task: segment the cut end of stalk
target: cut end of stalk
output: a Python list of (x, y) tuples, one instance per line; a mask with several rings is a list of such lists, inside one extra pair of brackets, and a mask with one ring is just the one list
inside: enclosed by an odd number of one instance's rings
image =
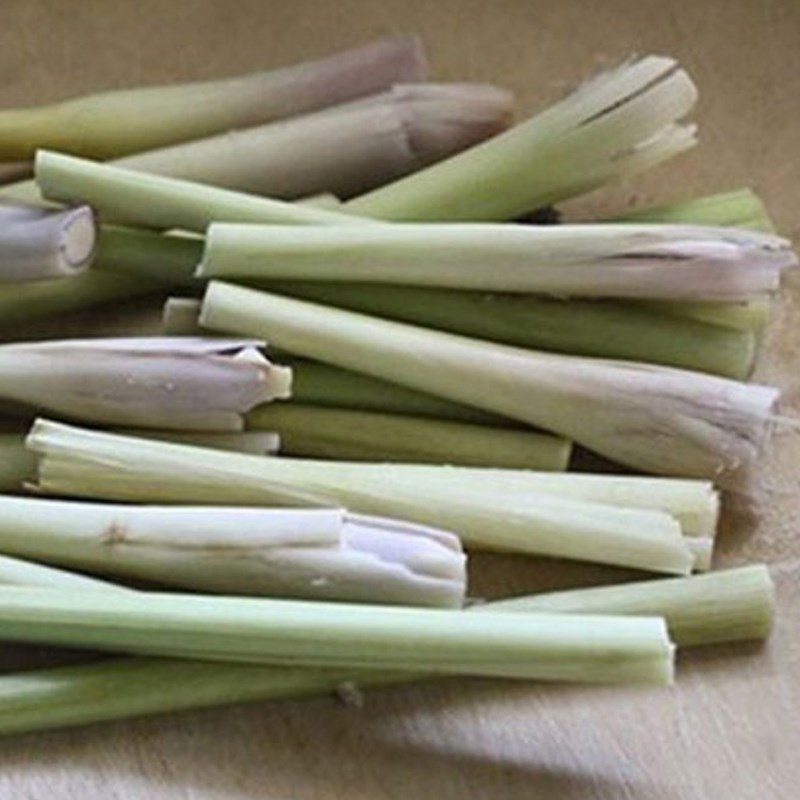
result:
[(93, 213), (87, 205), (73, 210), (64, 221), (63, 238), (60, 249), (66, 266), (76, 271), (80, 271), (89, 265), (95, 249), (97, 234), (97, 228)]

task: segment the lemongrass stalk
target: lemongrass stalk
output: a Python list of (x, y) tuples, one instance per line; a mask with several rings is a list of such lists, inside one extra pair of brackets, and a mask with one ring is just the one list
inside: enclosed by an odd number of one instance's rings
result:
[[(411, 680), (401, 675), (339, 673), (317, 670), (144, 658), (114, 658), (102, 662), (24, 672), (0, 677), (0, 733), (31, 731), (180, 710), (241, 702), (325, 694), (356, 681), (361, 688)], [(556, 613), (575, 611), (581, 613), (652, 614), (666, 617), (672, 639), (680, 646), (766, 638), (771, 627), (774, 610), (774, 589), (767, 569), (761, 564), (698, 577), (632, 583), (623, 585), (531, 596), (475, 606), (469, 611), (490, 612), (497, 606), (508, 612), (535, 610)]]
[(35, 160), (35, 177), (38, 188), (46, 199), (64, 202), (84, 201), (94, 208), (102, 222), (135, 225), (163, 230), (176, 228), (203, 232), (213, 220), (310, 225), (336, 225), (363, 222), (352, 216), (307, 205), (276, 200), (214, 187), (199, 183), (154, 175), (38, 149)]
[(0, 399), (30, 409), (45, 409), (74, 418), (112, 425), (199, 430), (237, 431), (242, 429), (242, 414), (261, 402), (288, 396), (292, 370), (273, 365), (257, 351), (258, 342), (237, 340), (167, 337), (108, 339), (83, 339), (0, 345)]
[(85, 205), (59, 211), (52, 211), (31, 207), (0, 204), (0, 282), (26, 282), (62, 278), (75, 278), (90, 266), (95, 249), (96, 229), (92, 208)]
[(392, 670), (578, 682), (669, 684), (672, 680), (674, 652), (663, 619), (656, 617), (624, 617), (509, 613), (471, 614), (453, 610), (404, 608), (318, 602), (168, 594), (4, 587), (0, 589), (0, 634), (4, 639), (160, 655), (227, 661), (352, 669)]
[(711, 569), (713, 557), (715, 541), (714, 537), (687, 537), (685, 541), (687, 545), (692, 553), (694, 560), (692, 569), (696, 572), (706, 572)]
[(337, 196), (329, 192), (323, 192), (298, 199), (296, 202), (330, 210), (337, 210), (342, 202)]
[(673, 203), (634, 209), (614, 218), (619, 222), (642, 222), (679, 223), (746, 228), (771, 233), (776, 231), (764, 203), (754, 191), (746, 187), (735, 190)]
[(162, 311), (162, 330), (165, 335), (172, 336), (185, 336), (189, 335), (198, 336), (204, 335), (205, 331), (199, 326), (200, 301), (195, 298), (172, 296), (165, 301)]
[(725, 228), (656, 224), (616, 224), (544, 226), (501, 224), (434, 224), (313, 226), (212, 223), (208, 230), (203, 257), (196, 274), (200, 278), (231, 276), (252, 279), (332, 280), (336, 282), (362, 281), (526, 293), (535, 292), (561, 296), (736, 301), (778, 290), (781, 271), (798, 263), (788, 240), (766, 234)]
[(511, 94), (494, 86), (477, 84), (423, 84), (394, 86), (384, 94), (276, 123), (225, 132), (219, 135), (136, 154), (115, 161), (122, 167), (283, 199), (292, 199), (321, 192), (332, 192), (345, 198), (362, 193), (473, 145), (507, 128), (514, 104)]
[[(609, 301), (586, 301), (417, 287), (290, 281), (271, 281), (263, 288), (303, 299), (482, 339), (549, 351), (662, 364), (743, 379), (751, 372), (755, 351), (755, 338), (752, 332), (733, 329), (640, 308), (632, 304)], [(182, 304), (179, 309), (185, 316), (180, 324), (175, 317), (178, 307), (168, 309), (173, 332), (189, 332), (190, 305)]]
[(275, 406), (260, 406), (248, 414), (246, 421), (248, 428), (276, 431), (280, 437), (282, 454), (330, 459), (474, 465), (543, 470), (566, 470), (571, 450), (569, 441), (545, 434), (415, 417), (329, 408), (291, 403)]
[(257, 595), (429, 606), (458, 607), (463, 603), (466, 579), (465, 560), (456, 535), (403, 522), (349, 514), (339, 509), (290, 509), (136, 506), (69, 502), (0, 496), (0, 552), (74, 569), (155, 582), (165, 586), (238, 595)]
[(123, 587), (92, 577), (0, 554), (0, 585), (7, 586), (39, 586), (47, 588), (64, 589), (124, 590)]
[(665, 616), (673, 640), (681, 646), (764, 639), (769, 635), (773, 622), (775, 607), (774, 586), (767, 567), (761, 563), (687, 578), (662, 579), (584, 589), (562, 591), (492, 602), (486, 605), (487, 612), (498, 610), (506, 612), (593, 613), (602, 609), (603, 613)]
[(746, 331), (759, 332), (767, 323), (771, 307), (771, 299), (766, 297), (758, 297), (739, 303), (718, 303), (655, 301), (637, 301), (645, 310), (666, 314), (686, 317), (715, 325)]
[(469, 492), (449, 481), (446, 473), (457, 468), (413, 467), (422, 470), (441, 470), (443, 480), (419, 480), (403, 466), (249, 456), (142, 439), (129, 438), (38, 420), (27, 440), (28, 447), (39, 455), (37, 489), (45, 493), (135, 502), (189, 503), (229, 505), (287, 505), (312, 503), (343, 506), (355, 512), (407, 520), (453, 531), (472, 548), (523, 552), (625, 566), (683, 575), (690, 571), (695, 560), (682, 535), (680, 523), (669, 513), (584, 501), (533, 490), (514, 492), (510, 502), (488, 482), (466, 481)]
[(423, 79), (426, 71), (424, 55), (418, 38), (405, 36), (383, 39), (321, 59), (279, 69), (264, 71), (212, 81), (110, 91), (34, 108), (0, 111), (0, 159), (30, 158), (37, 147), (51, 147), (83, 155), (104, 159), (296, 115), (374, 93), (399, 82)]
[(504, 415), (569, 438), (606, 457), (642, 471), (684, 477), (734, 479), (734, 473), (757, 457), (768, 440), (779, 394), (777, 389), (664, 367), (543, 353), (495, 344), (388, 321), (212, 281), (203, 300), (201, 326), (267, 338), (273, 346)]
[(692, 81), (673, 59), (651, 56), (623, 64), (591, 79), (565, 99), (523, 123), (468, 151), (346, 203), (345, 208), (356, 214), (399, 221), (420, 220), (503, 220), (516, 218), (529, 211), (593, 189), (612, 180), (648, 168), (694, 145), (694, 128), (675, 123), (690, 111), (698, 95)]
[(199, 446), (255, 455), (271, 455), (277, 453), (280, 447), (280, 439), (277, 433), (265, 430), (252, 431), (218, 432), (214, 431), (160, 430), (145, 428), (116, 428), (116, 432), (125, 435), (192, 444)]
[[(277, 434), (264, 431), (248, 431), (223, 433), (198, 431), (166, 431), (138, 429), (118, 429), (117, 432), (125, 435), (188, 443), (201, 446), (257, 455), (275, 454), (278, 450), (280, 442)], [(0, 432), (0, 493), (21, 492), (25, 484), (36, 479), (36, 458), (25, 446), (25, 432), (21, 430), (16, 432)]]
[(323, 363), (304, 360), (290, 359), (286, 363), (291, 365), (293, 377), (291, 402), (328, 407), (441, 419), (500, 427), (515, 425), (512, 420), (467, 406), (451, 402), (432, 395), (420, 392), (359, 373), (337, 368)]

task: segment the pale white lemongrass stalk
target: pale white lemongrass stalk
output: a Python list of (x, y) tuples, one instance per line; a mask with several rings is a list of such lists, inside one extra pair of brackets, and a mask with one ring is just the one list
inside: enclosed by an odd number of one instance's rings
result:
[(431, 606), (457, 607), (463, 604), (466, 581), (465, 560), (457, 537), (446, 532), (400, 521), (350, 514), (340, 509), (127, 506), (113, 504), (71, 502), (0, 496), (0, 552), (104, 575), (127, 577), (205, 592)]
[(142, 337), (111, 339), (81, 339), (0, 345), (0, 400), (30, 409), (45, 409), (70, 417), (104, 424), (177, 429), (231, 431), (242, 430), (242, 415), (259, 403), (288, 396), (292, 370), (273, 365), (258, 352), (259, 341), (186, 337)]
[(646, 169), (694, 145), (694, 127), (676, 124), (692, 107), (698, 94), (690, 78), (672, 58), (650, 56), (631, 61), (594, 77), (562, 101), (481, 145), (346, 203), (344, 208), (356, 214), (398, 221), (502, 221), (598, 187), (606, 182)]
[[(511, 503), (486, 480), (478, 489), (474, 480), (458, 486), (450, 482), (404, 477), (403, 466), (273, 457), (257, 457), (90, 431), (38, 419), (26, 443), (39, 457), (37, 489), (44, 493), (135, 502), (281, 506), (312, 503), (343, 506), (354, 512), (408, 520), (453, 531), (472, 548), (522, 552), (625, 566), (682, 575), (691, 571), (695, 558), (684, 541), (678, 519), (663, 511), (622, 507), (535, 491), (515, 492)], [(419, 467), (428, 470), (457, 468)]]
[(282, 68), (211, 81), (109, 91), (38, 107), (0, 111), (0, 159), (30, 158), (37, 147), (48, 147), (104, 159), (296, 115), (381, 91), (396, 83), (424, 79), (427, 66), (421, 44), (417, 37), (400, 36), (380, 40), (324, 58)]
[(674, 648), (662, 618), (514, 613), (471, 614), (461, 611), (302, 601), (72, 589), (47, 589), (24, 587), (0, 587), (0, 637), (12, 640), (201, 659), (297, 666), (385, 670), (580, 682), (669, 684), (673, 677)]
[(365, 224), (356, 217), (308, 205), (283, 201), (232, 191), (194, 182), (145, 173), (39, 149), (35, 159), (35, 177), (38, 188), (46, 199), (64, 202), (85, 202), (90, 204), (104, 223), (120, 223), (166, 230), (175, 229), (203, 232), (213, 220), (225, 221), (314, 225)]
[(246, 422), (248, 428), (276, 431), (281, 441), (280, 452), (284, 455), (363, 461), (450, 464), (561, 471), (567, 469), (571, 451), (570, 441), (538, 432), (443, 420), (343, 409), (336, 409), (291, 402), (259, 406), (247, 415)]
[(733, 480), (735, 472), (753, 461), (768, 441), (779, 395), (778, 389), (665, 367), (537, 352), (472, 339), (344, 311), (219, 282), (211, 282), (203, 302), (200, 324), (210, 329), (263, 337), (277, 348), (367, 374), (499, 414), (557, 433), (617, 462), (647, 472), (685, 477)]
[[(332, 671), (131, 657), (3, 675), (0, 679), (0, 732), (7, 734), (239, 702), (328, 694), (342, 685), (356, 684), (361, 688), (404, 682), (413, 678), (382, 673), (356, 675)], [(697, 577), (630, 583), (621, 585), (536, 595), (473, 606), (469, 611), (490, 612), (497, 606), (508, 612), (523, 612), (527, 609), (556, 613), (571, 612), (658, 615), (666, 618), (671, 637), (679, 646), (761, 639), (769, 634), (774, 613), (774, 588), (767, 568), (761, 564)], [(40, 567), (26, 571), (32, 585), (57, 585), (58, 578), (41, 573), (58, 571)], [(69, 575), (69, 580), (83, 582), (91, 579)]]
[(107, 581), (25, 560), (4, 555), (0, 555), (0, 585), (37, 586), (49, 588), (78, 589), (96, 589), (123, 590), (123, 588)]
[(536, 225), (488, 224), (430, 224), (322, 226), (266, 225), (211, 223), (197, 277), (224, 277), (390, 283), (567, 296), (736, 301), (778, 290), (782, 270), (798, 264), (789, 241), (769, 234), (734, 229), (662, 224)]
[(94, 253), (97, 234), (94, 216), (91, 208), (85, 205), (54, 211), (26, 206), (0, 204), (0, 282), (17, 282), (38, 281), (59, 278), (75, 278), (90, 266)]
[(230, 131), (214, 136), (128, 156), (114, 162), (121, 167), (289, 200), (321, 192), (331, 192), (345, 198), (370, 190), (464, 149), (506, 129), (512, 115), (513, 98), (510, 93), (488, 84), (420, 84), (395, 86), (380, 95), (311, 114), (261, 126)]

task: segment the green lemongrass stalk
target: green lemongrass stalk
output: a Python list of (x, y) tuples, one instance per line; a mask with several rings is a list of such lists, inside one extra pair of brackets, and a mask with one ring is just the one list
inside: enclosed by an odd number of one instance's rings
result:
[(200, 322), (204, 327), (263, 337), (277, 348), (398, 383), (519, 420), (566, 437), (606, 457), (642, 471), (684, 477), (732, 479), (735, 472), (757, 456), (768, 439), (779, 394), (777, 389), (664, 367), (543, 353), (485, 342), (331, 308), (212, 281), (204, 298)]
[(394, 37), (380, 40), (321, 59), (289, 67), (212, 81), (111, 91), (33, 108), (0, 111), (0, 159), (29, 159), (38, 147), (49, 147), (91, 157), (104, 159), (292, 116), (380, 91), (398, 82), (423, 79), (426, 71), (425, 61), (420, 42), (414, 37)]
[(514, 219), (529, 211), (593, 189), (609, 181), (648, 168), (694, 145), (694, 127), (675, 124), (690, 111), (698, 95), (692, 81), (673, 59), (648, 56), (596, 76), (559, 103), (489, 141), (442, 162), (346, 203), (345, 208), (356, 214), (399, 221), (498, 220)]
[(572, 448), (567, 440), (541, 433), (408, 416), (329, 408), (287, 402), (278, 406), (259, 406), (247, 416), (246, 424), (250, 428), (276, 431), (280, 438), (282, 454), (332, 459), (474, 465), (543, 470), (566, 470)]
[[(36, 488), (44, 493), (136, 502), (191, 503), (229, 505), (289, 505), (313, 502), (346, 507), (354, 512), (407, 520), (453, 531), (471, 548), (524, 552), (611, 564), (684, 575), (693, 567), (694, 556), (685, 543), (679, 521), (669, 513), (585, 501), (530, 489), (512, 492), (510, 502), (488, 481), (466, 480), (462, 487), (449, 480), (454, 470), (467, 468), (415, 467), (408, 473), (403, 466), (273, 457), (264, 458), (111, 435), (40, 420), (35, 423), (26, 445), (40, 456)], [(413, 470), (441, 471), (442, 480), (418, 479)], [(523, 477), (528, 471), (513, 471)]]
[(13, 162), (13, 161), (0, 163), (0, 186), (7, 183), (20, 181), (27, 178), (33, 174), (33, 165), (31, 161), (25, 160)]
[(662, 618), (515, 613), (469, 614), (457, 610), (422, 609), (268, 599), (212, 598), (195, 595), (6, 587), (0, 588), (0, 635), (3, 639), (200, 659), (342, 669), (387, 670), (578, 682), (669, 684), (673, 679), (674, 649)]
[(92, 577), (0, 554), (0, 585), (7, 586), (38, 586), (58, 589), (123, 590), (123, 587)]
[(273, 365), (257, 351), (258, 342), (238, 340), (166, 337), (83, 339), (0, 345), (0, 399), (26, 409), (44, 409), (73, 418), (114, 425), (197, 430), (237, 431), (242, 429), (242, 414), (261, 402), (288, 396), (292, 370)]
[(129, 506), (0, 496), (0, 552), (95, 573), (151, 581), (166, 586), (237, 595), (256, 595), (428, 606), (458, 607), (463, 604), (466, 581), (465, 560), (456, 535), (404, 522), (349, 514), (339, 509), (265, 509), (261, 508)]
[[(513, 421), (472, 408), (364, 375), (317, 362), (282, 357), (281, 361), (292, 368), (292, 395), (288, 402), (321, 407), (448, 420), (501, 427), (514, 427)], [(200, 301), (193, 298), (169, 297), (165, 303), (163, 313), (163, 330), (166, 335), (197, 335), (205, 332), (199, 327)]]
[(75, 278), (90, 266), (95, 249), (96, 229), (92, 208), (85, 205), (58, 211), (43, 210), (35, 207), (6, 205), (0, 204), (0, 282), (17, 282), (36, 281), (59, 278)]
[(718, 303), (655, 301), (636, 301), (644, 310), (671, 315), (677, 315), (716, 325), (744, 331), (759, 332), (766, 324), (770, 315), (771, 299), (760, 296), (741, 303)]
[[(574, 354), (662, 364), (743, 379), (751, 372), (755, 352), (755, 338), (752, 332), (724, 327), (640, 308), (632, 304), (609, 301), (585, 301), (416, 287), (293, 281), (271, 281), (263, 288), (303, 299), (478, 338), (530, 348)], [(167, 309), (174, 333), (202, 330), (190, 327), (191, 306), (186, 302)]]
[(514, 107), (512, 94), (493, 86), (477, 84), (421, 84), (393, 86), (389, 91), (364, 100), (275, 123), (225, 132), (219, 135), (133, 155), (116, 161), (121, 167), (289, 200), (321, 192), (332, 192), (345, 198), (360, 194), (473, 145), (507, 128)]
[(776, 230), (761, 198), (747, 187), (735, 190), (673, 203), (635, 209), (615, 218), (617, 222), (643, 222), (678, 223), (745, 228), (771, 233)]
[(788, 240), (767, 234), (723, 228), (658, 224), (537, 225), (483, 224), (326, 225), (307, 228), (294, 225), (210, 224), (203, 256), (196, 274), (202, 278), (226, 276), (264, 280), (272, 279), (357, 281), (527, 293), (534, 292), (561, 296), (736, 301), (778, 290), (781, 271), (798, 263)]
[(166, 294), (166, 289), (162, 283), (131, 275), (96, 269), (90, 269), (66, 281), (59, 279), (0, 286), (0, 326), (5, 329), (27, 322), (75, 312), (119, 300), (125, 300), (151, 295)]
[[(264, 431), (247, 431), (222, 433), (198, 431), (162, 431), (150, 429), (123, 429), (116, 431), (122, 434), (169, 441), (182, 442), (201, 446), (257, 455), (275, 454), (278, 450), (280, 442), (277, 434)], [(20, 492), (25, 484), (35, 480), (36, 474), (36, 458), (25, 446), (25, 431), (10, 432), (0, 432), (0, 493)]]
[[(89, 664), (51, 668), (0, 676), (0, 734), (29, 731), (241, 702), (327, 694), (356, 681), (360, 687), (402, 682), (411, 678), (381, 674), (338, 673), (329, 671), (147, 658), (116, 658)], [(774, 589), (767, 569), (762, 564), (694, 577), (632, 583), (609, 587), (543, 594), (473, 606), (470, 612), (491, 612), (497, 606), (508, 612), (532, 610), (560, 613), (575, 611), (584, 614), (609, 613), (665, 616), (671, 636), (678, 646), (760, 639), (768, 636), (774, 612)], [(37, 574), (31, 584), (40, 582)]]
[(135, 225), (163, 230), (176, 229), (203, 232), (213, 220), (311, 225), (338, 225), (364, 222), (347, 214), (330, 211), (305, 204), (291, 203), (214, 187), (199, 183), (154, 175), (38, 149), (35, 160), (35, 177), (38, 188), (46, 199), (64, 202), (76, 202), (77, 198), (91, 205), (103, 222)]

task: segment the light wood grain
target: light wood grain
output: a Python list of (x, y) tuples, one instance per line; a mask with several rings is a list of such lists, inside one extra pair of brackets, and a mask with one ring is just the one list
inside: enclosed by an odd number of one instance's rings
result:
[[(589, 689), (459, 681), (370, 693), (361, 709), (326, 699), (190, 713), (0, 740), (0, 798), (35, 800), (179, 800), (250, 798), (273, 800), (559, 799), (636, 800), (715, 798), (789, 800), (800, 792), (800, 647), (798, 640), (800, 588), (800, 436), (791, 432), (778, 436), (747, 493), (728, 503), (718, 562), (725, 565), (760, 559), (771, 563), (779, 583), (779, 625), (768, 647), (711, 648), (682, 656), (678, 683), (672, 690)], [(695, 152), (639, 180), (571, 204), (575, 210), (614, 212), (631, 204), (674, 199), (749, 184), (762, 194), (783, 233), (800, 236), (800, 10), (797, 0), (623, 0), (604, 2), (521, 0), (341, 0), (327, 4), (321, 0), (168, 0), (1, 1), (0, 8), (0, 104), (34, 103), (101, 88), (221, 75), (291, 62), (395, 31), (419, 31), (429, 44), (434, 74), (441, 79), (492, 80), (515, 89), (524, 110), (553, 99), (589, 70), (638, 51), (677, 55), (700, 85), (701, 144)], [(502, 557), (475, 559), (474, 582), (478, 594), (499, 595), (617, 578), (610, 570)], [(800, 287), (793, 277), (767, 337), (757, 378), (783, 387), (787, 413), (800, 414)], [(2, 663), (41, 663), (42, 653), (5, 650)], [(127, 331), (128, 319), (121, 306), (101, 318), (116, 330)], [(70, 331), (81, 332), (88, 318), (72, 319)]]

